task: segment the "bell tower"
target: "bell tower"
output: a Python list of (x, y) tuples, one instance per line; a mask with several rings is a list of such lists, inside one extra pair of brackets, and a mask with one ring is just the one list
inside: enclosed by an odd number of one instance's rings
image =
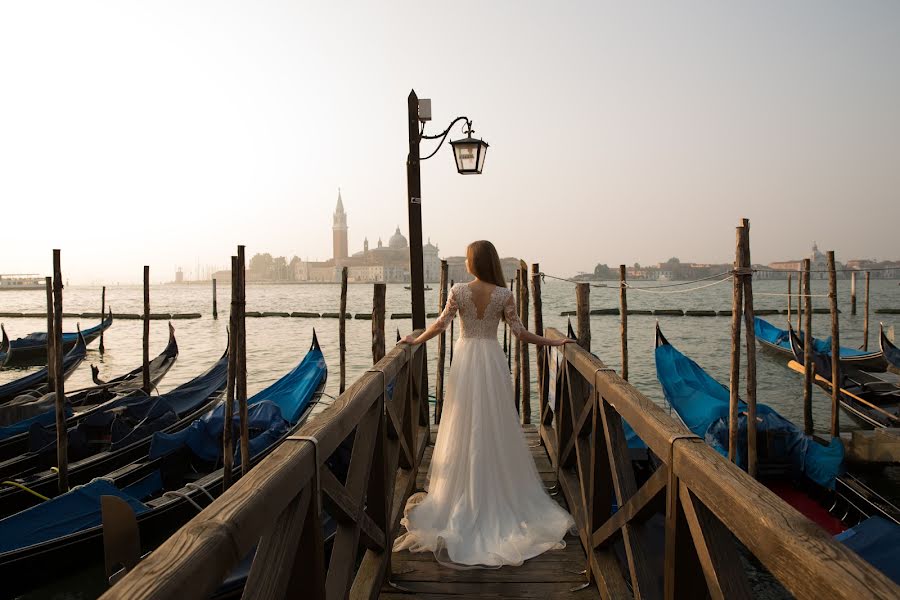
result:
[(338, 198), (336, 208), (333, 215), (333, 260), (338, 261), (348, 258), (348, 235), (347, 216), (342, 203), (341, 193), (339, 188)]

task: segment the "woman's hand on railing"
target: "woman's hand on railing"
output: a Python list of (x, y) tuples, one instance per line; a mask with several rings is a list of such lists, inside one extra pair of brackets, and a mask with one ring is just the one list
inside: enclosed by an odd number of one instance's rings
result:
[(545, 345), (553, 347), (556, 347), (576, 342), (570, 338), (560, 338), (554, 339), (544, 338), (546, 341)]

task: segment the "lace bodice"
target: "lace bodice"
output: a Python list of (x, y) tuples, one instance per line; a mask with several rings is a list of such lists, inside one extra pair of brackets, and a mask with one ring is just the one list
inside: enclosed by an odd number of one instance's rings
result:
[(517, 314), (512, 292), (504, 287), (495, 287), (491, 294), (490, 300), (480, 318), (477, 308), (473, 302), (471, 288), (466, 284), (459, 283), (453, 286), (450, 291), (448, 300), (442, 312), (435, 322), (443, 329), (448, 328), (458, 311), (461, 317), (461, 338), (483, 338), (496, 339), (498, 326), (502, 314), (514, 335), (518, 336), (525, 328)]

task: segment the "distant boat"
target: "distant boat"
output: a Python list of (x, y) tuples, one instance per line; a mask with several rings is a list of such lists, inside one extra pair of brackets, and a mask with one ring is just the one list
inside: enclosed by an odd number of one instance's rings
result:
[[(430, 291), (433, 289), (429, 286), (427, 284), (424, 288), (425, 291)], [(404, 289), (409, 290), (413, 289), (412, 288), (411, 286), (404, 286)]]

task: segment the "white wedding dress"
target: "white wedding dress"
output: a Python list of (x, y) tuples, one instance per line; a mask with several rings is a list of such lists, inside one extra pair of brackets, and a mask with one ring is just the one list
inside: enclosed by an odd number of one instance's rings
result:
[(456, 568), (495, 567), (517, 565), (548, 550), (565, 547), (563, 538), (574, 523), (572, 517), (547, 494), (528, 449), (515, 408), (513, 387), (505, 356), (496, 337), (502, 312), (514, 335), (525, 329), (517, 316), (511, 290), (496, 286), (481, 316), (473, 302), (471, 289), (465, 284), (457, 284), (451, 289), (449, 299), (437, 322), (446, 329), (458, 311), (462, 319), (461, 336), (454, 347), (454, 358), (449, 374), (442, 416), (431, 463), (427, 493), (414, 494), (408, 501), (402, 523), (407, 531), (395, 540), (394, 550), (431, 551), (440, 563)]

